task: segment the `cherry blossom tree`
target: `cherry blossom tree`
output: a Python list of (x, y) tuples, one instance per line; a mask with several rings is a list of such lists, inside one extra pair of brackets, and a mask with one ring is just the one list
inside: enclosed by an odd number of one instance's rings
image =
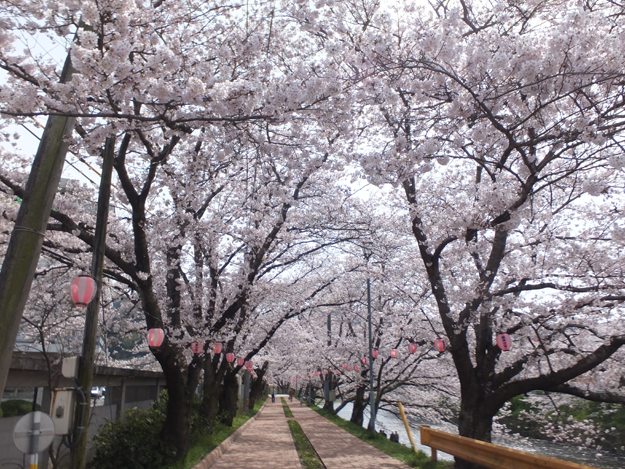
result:
[[(324, 187), (332, 178), (315, 174), (343, 164), (331, 155), (345, 130), (345, 101), (336, 73), (319, 59), (319, 44), (288, 15), (275, 15), (280, 5), (234, 5), (217, 2), (193, 2), (182, 5), (113, 2), (10, 4), (5, 9), (1, 67), (9, 74), (2, 88), (2, 115), (10, 122), (22, 123), (31, 117), (60, 115), (77, 117), (73, 150), (96, 158), (105, 137), (117, 136), (115, 165), (117, 191), (115, 203), (128, 213), (111, 222), (107, 243), (108, 275), (138, 294), (147, 327), (164, 327), (169, 335), (163, 347), (153, 351), (167, 377), (169, 400), (163, 440), (184, 455), (189, 439), (188, 406), (201, 374), (216, 360), (206, 353), (191, 357), (187, 346), (191, 339), (204, 337), (227, 342), (243, 328), (249, 316), (263, 312), (256, 301), (264, 295), (256, 283), (271, 283), (306, 255), (322, 248), (324, 240), (299, 241), (307, 232), (304, 205), (333, 200)], [(70, 47), (74, 75), (69, 83), (55, 83), (56, 67), (36, 52), (24, 54), (14, 48), (21, 35), (48, 35)], [(77, 239), (89, 246), (93, 244), (92, 225), (71, 207), (59, 204), (49, 227), (67, 243)], [(17, 194), (20, 186), (8, 179), (2, 181)], [(278, 322), (264, 332), (271, 334), (282, 323)], [(253, 355), (258, 349), (251, 347), (246, 352)]]
[[(417, 243), (422, 267), (434, 298), (429, 307), (440, 314), (460, 384), (461, 400), (459, 434), (489, 441), (492, 418), (509, 398), (536, 389), (579, 393), (572, 380), (609, 359), (625, 342), (621, 310), (620, 223), (621, 199), (616, 190), (622, 186), (622, 20), (618, 7), (608, 3), (576, 5), (553, 3), (491, 6), (462, 2), (437, 5), (429, 14), (408, 6), (401, 10), (396, 23), (384, 12), (375, 11), (362, 36), (345, 38), (344, 47), (357, 47), (361, 54), (361, 75), (367, 75), (370, 117), (377, 111), (377, 124), (368, 121), (370, 147), (361, 146), (361, 164), (370, 181), (380, 184), (389, 183), (401, 187), (407, 213), (406, 220)], [(496, 334), (513, 334), (512, 351), (502, 352), (495, 343)]]

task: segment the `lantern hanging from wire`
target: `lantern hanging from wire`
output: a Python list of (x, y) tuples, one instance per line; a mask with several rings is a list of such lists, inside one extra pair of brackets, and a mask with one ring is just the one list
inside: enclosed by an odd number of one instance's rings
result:
[(398, 357), (398, 353), (397, 349), (391, 349), (391, 350), (390, 354), (391, 358), (396, 358)]
[(443, 352), (446, 350), (447, 346), (446, 342), (445, 340), (441, 338), (437, 338), (434, 342), (434, 346), (437, 351), (439, 352)]
[(95, 280), (89, 276), (79, 276), (72, 281), (71, 289), (72, 299), (76, 306), (81, 307), (86, 307), (95, 297), (97, 290), (97, 285)]
[(367, 361), (367, 357), (362, 357), (361, 360), (362, 364), (365, 365), (366, 365), (368, 360)]
[(151, 348), (159, 348), (162, 344), (164, 340), (165, 334), (162, 328), (153, 328), (148, 331), (148, 343)]
[(235, 357), (234, 353), (227, 353), (226, 355), (226, 359), (228, 363), (232, 363), (234, 361)]
[(373, 359), (377, 359), (378, 357), (378, 351), (377, 349), (373, 349), (372, 352), (372, 357)]
[(347, 366), (347, 371), (350, 372), (352, 371), (352, 369), (351, 365), (349, 366)]
[(507, 351), (510, 350), (512, 344), (512, 340), (509, 334), (499, 334), (496, 339), (497, 344), (499, 348), (503, 351)]
[(239, 366), (243, 366), (244, 362), (244, 359), (242, 357), (238, 357), (237, 360), (237, 365)]
[(415, 343), (410, 343), (408, 346), (408, 350), (410, 354), (414, 354), (416, 351), (417, 347)]
[(358, 365), (354, 365), (354, 366), (353, 368), (355, 372), (359, 372), (359, 367)]
[(342, 365), (343, 369), (347, 369), (347, 364), (343, 363), (345, 364)]
[(215, 354), (219, 354), (222, 352), (223, 348), (223, 344), (221, 343), (215, 343), (213, 349)]
[(194, 354), (200, 354), (203, 350), (203, 345), (201, 342), (197, 341), (193, 341), (192, 343), (191, 341), (191, 350), (192, 350)]
[(253, 363), (250, 359), (250, 361), (245, 362), (245, 367), (246, 365), (247, 370), (251, 372), (253, 368)]

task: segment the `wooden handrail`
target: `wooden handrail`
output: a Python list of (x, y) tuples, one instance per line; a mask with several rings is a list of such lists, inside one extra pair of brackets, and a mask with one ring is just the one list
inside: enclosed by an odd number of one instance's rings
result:
[(491, 469), (506, 469), (510, 468), (521, 469), (596, 469), (588, 466), (503, 447), (488, 443), (432, 429), (428, 426), (420, 426), (421, 444), (432, 448), (432, 461), (437, 459), (436, 451), (439, 450), (457, 457), (463, 460)]

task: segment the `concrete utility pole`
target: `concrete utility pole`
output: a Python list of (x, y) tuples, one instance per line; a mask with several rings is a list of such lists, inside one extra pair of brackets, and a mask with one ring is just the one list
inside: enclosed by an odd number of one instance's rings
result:
[(84, 469), (86, 464), (85, 456), (86, 452), (90, 409), (92, 380), (95, 364), (95, 353), (97, 334), (98, 314), (100, 303), (105, 248), (110, 199), (112, 173), (115, 153), (115, 138), (109, 136), (106, 140), (103, 155), (103, 163), (98, 202), (95, 235), (91, 269), (91, 275), (95, 279), (97, 286), (96, 296), (88, 306), (86, 314), (82, 356), (81, 355), (78, 377), (78, 384), (87, 397), (86, 402), (79, 402), (76, 398), (75, 419), (75, 434), (77, 438), (76, 445), (71, 452), (71, 469)]
[[(3, 394), (13, 351), (19, 330), (21, 319), (39, 259), (44, 236), (63, 168), (68, 147), (64, 137), (71, 135), (75, 124), (75, 118), (60, 116), (50, 116), (48, 120), (35, 157), (11, 237), (0, 273), (0, 397)], [(70, 82), (73, 72), (69, 53), (62, 72), (60, 83)]]

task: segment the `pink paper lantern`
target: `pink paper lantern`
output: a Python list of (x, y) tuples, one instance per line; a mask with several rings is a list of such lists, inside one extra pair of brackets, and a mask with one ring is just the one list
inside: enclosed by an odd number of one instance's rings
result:
[(398, 353), (397, 349), (391, 349), (390, 355), (392, 358), (396, 358), (398, 357)]
[(348, 366), (347, 369), (348, 372), (351, 372), (352, 371), (352, 367), (350, 366)]
[(366, 365), (368, 360), (367, 361), (367, 357), (362, 357), (361, 360), (362, 364), (365, 365)]
[(439, 352), (443, 352), (446, 350), (447, 346), (446, 341), (443, 339), (439, 338), (434, 341), (434, 345), (435, 349)]
[(410, 354), (414, 354), (415, 353), (417, 348), (416, 344), (412, 343), (411, 342), (408, 346), (408, 350)]
[(95, 297), (97, 290), (97, 285), (94, 279), (89, 276), (80, 276), (72, 281), (71, 289), (72, 299), (76, 306), (81, 307), (86, 307)]
[(372, 357), (373, 359), (377, 359), (378, 357), (378, 351), (377, 349), (373, 349), (372, 352)]
[(353, 369), (354, 369), (355, 372), (358, 372), (359, 371), (359, 367), (358, 365), (354, 365)]
[(512, 344), (512, 340), (509, 334), (499, 334), (496, 339), (497, 344), (499, 348), (503, 351), (507, 351), (510, 350)]
[(345, 364), (342, 365), (343, 369), (347, 369), (347, 364), (343, 363)]
[(191, 341), (191, 348), (194, 353), (194, 354), (198, 354), (202, 352), (203, 350), (203, 345), (201, 342), (197, 341), (193, 341), (192, 343)]
[(215, 354), (219, 354), (222, 352), (223, 348), (223, 344), (219, 343), (215, 343), (213, 348), (215, 353)]
[(233, 362), (235, 358), (234, 353), (227, 353), (226, 355), (226, 359), (228, 363), (232, 363)]
[(165, 334), (162, 328), (153, 328), (148, 331), (148, 343), (151, 348), (159, 348), (162, 344), (164, 340)]
[(239, 366), (243, 366), (244, 362), (244, 359), (240, 357), (238, 357), (237, 360), (237, 365)]

